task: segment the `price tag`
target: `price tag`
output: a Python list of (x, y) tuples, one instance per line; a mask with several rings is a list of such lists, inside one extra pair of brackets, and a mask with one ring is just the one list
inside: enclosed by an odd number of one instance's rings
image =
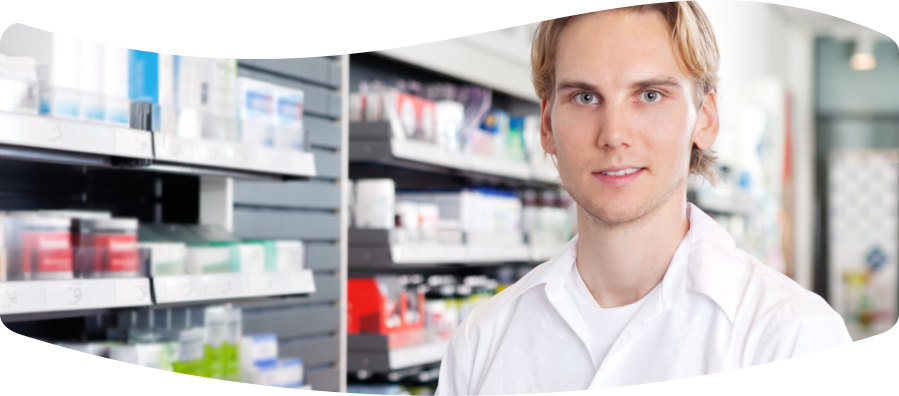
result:
[(253, 274), (250, 279), (250, 293), (259, 295), (272, 294), (274, 291), (275, 279), (275, 275), (263, 274)]
[(16, 114), (0, 113), (0, 141), (9, 142), (19, 142), (22, 140), (24, 132), (24, 122), (23, 120), (24, 116)]
[(150, 132), (119, 128), (115, 130), (116, 135), (115, 139), (116, 149), (119, 153), (139, 157), (148, 158), (152, 156), (152, 142)]
[(0, 284), (0, 312), (9, 312), (14, 311), (19, 307), (18, 285), (14, 284)]
[(217, 276), (211, 276), (207, 278), (207, 297), (223, 297), (231, 295), (235, 293), (234, 287), (231, 280), (231, 277), (226, 275), (221, 275)]
[(148, 279), (125, 279), (116, 281), (116, 301), (118, 304), (129, 305), (149, 305), (151, 302), (150, 288)]
[(22, 137), (32, 144), (39, 146), (57, 146), (62, 144), (63, 138), (62, 133), (62, 128), (60, 124), (46, 117), (26, 117), (24, 123), (24, 127), (29, 133)]
[(289, 275), (291, 293), (310, 293), (315, 292), (315, 289), (311, 271), (307, 271), (292, 272)]
[(166, 290), (169, 301), (181, 301), (194, 299), (199, 296), (199, 292), (191, 278), (179, 278), (181, 277), (169, 279), (166, 283)]
[(84, 307), (85, 303), (85, 284), (81, 281), (48, 281), (46, 284), (46, 294), (47, 308), (56, 309), (75, 309)]

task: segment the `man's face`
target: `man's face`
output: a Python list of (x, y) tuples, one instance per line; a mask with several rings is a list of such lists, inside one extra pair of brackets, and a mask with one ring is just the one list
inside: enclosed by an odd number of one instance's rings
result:
[(555, 83), (551, 100), (543, 102), (542, 121), (542, 144), (547, 152), (556, 156), (563, 185), (582, 209), (604, 224), (619, 225), (637, 220), (671, 199), (684, 199), (675, 193), (685, 191), (689, 171), (690, 153), (694, 142), (702, 149), (710, 147), (717, 133), (717, 113), (714, 94), (705, 95), (703, 109), (699, 109), (694, 96), (694, 82), (681, 72), (674, 56), (668, 24), (658, 12), (645, 13), (613, 10), (582, 16), (570, 21), (558, 39), (556, 50)]

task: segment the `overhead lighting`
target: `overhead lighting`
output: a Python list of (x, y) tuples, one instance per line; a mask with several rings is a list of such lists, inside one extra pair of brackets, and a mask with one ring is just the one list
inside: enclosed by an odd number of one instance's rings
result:
[(870, 36), (860, 36), (856, 42), (854, 54), (852, 56), (849, 63), (851, 69), (858, 71), (866, 71), (875, 69), (877, 64), (876, 59), (873, 53), (874, 41)]

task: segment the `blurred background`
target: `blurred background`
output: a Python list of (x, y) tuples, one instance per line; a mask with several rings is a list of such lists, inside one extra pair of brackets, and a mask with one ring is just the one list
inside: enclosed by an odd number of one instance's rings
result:
[[(575, 207), (539, 144), (539, 104), (530, 82), (530, 46), (536, 23), (452, 40), (367, 53), (304, 59), (206, 59), (113, 48), (14, 24), (0, 39), (0, 241), (0, 319), (13, 331), (84, 352), (181, 373), (274, 386), (375, 394), (434, 394), (442, 354), (454, 330), (471, 310), (549, 258), (576, 233)], [(724, 179), (717, 187), (691, 182), (688, 198), (726, 228), (741, 248), (823, 298), (842, 315), (854, 341), (879, 334), (896, 324), (899, 299), (899, 102), (891, 97), (899, 88), (899, 49), (889, 37), (839, 18), (790, 7), (735, 1), (700, 2), (714, 26), (722, 56), (719, 91), (720, 133), (716, 146)]]

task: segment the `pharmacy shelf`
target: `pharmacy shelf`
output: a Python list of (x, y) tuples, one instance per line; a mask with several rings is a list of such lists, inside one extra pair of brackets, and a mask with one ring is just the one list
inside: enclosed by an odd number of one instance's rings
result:
[(693, 203), (702, 210), (708, 212), (721, 214), (751, 216), (759, 213), (761, 209), (756, 204), (750, 200), (746, 200), (730, 199), (709, 194), (699, 193), (691, 190), (688, 194), (688, 201)]
[(347, 339), (348, 348), (347, 359), (347, 372), (355, 372), (364, 371), (370, 374), (381, 373), (388, 373), (392, 371), (440, 363), (449, 341), (429, 341), (399, 348), (386, 348), (387, 342), (372, 342), (377, 339), (382, 338), (386, 340), (387, 335), (367, 334), (348, 334)]
[[(147, 160), (153, 160), (153, 149), (152, 136), (150, 132), (83, 121), (16, 113), (0, 112), (0, 144), (48, 150), (44, 152), (38, 152), (30, 158), (26, 157), (21, 158), (47, 162), (80, 163), (87, 160), (90, 164), (105, 165), (109, 163), (97, 162), (97, 156), (109, 156)], [(70, 156), (67, 158), (62, 156), (55, 158), (39, 154), (54, 152)], [(78, 159), (77, 154), (86, 154), (85, 159)]]
[(295, 150), (277, 149), (265, 147), (254, 147), (234, 143), (203, 140), (189, 140), (174, 135), (161, 133), (154, 136), (153, 144), (156, 160), (176, 164), (184, 164), (242, 171), (247, 171), (298, 177), (312, 177), (316, 176), (314, 157), (312, 153)]
[(50, 312), (77, 311), (130, 307), (147, 306), (152, 304), (149, 278), (131, 278), (129, 279), (87, 279), (28, 281), (12, 281), (0, 282), (0, 315), (27, 314)]
[(213, 141), (187, 140), (175, 136), (87, 121), (7, 112), (0, 112), (0, 158), (40, 162), (105, 167), (121, 167), (142, 170), (188, 174), (233, 177), (252, 179), (297, 178), (316, 177), (315, 159), (312, 153), (263, 147), (248, 147), (243, 145)]
[(350, 122), (350, 161), (359, 163), (372, 162), (397, 167), (441, 173), (458, 174), (466, 176), (483, 176), (489, 178), (501, 178), (508, 183), (519, 185), (535, 185), (547, 188), (558, 188), (558, 180), (550, 163), (535, 164), (528, 162), (520, 162), (476, 154), (453, 152), (433, 144), (414, 140), (392, 138), (395, 134), (389, 122)]
[(287, 271), (252, 273), (230, 273), (197, 275), (163, 276), (152, 278), (152, 286), (155, 304), (174, 304), (178, 303), (263, 297), (308, 294), (316, 292), (312, 270), (298, 270), (296, 271)]
[(348, 261), (351, 268), (394, 268), (427, 266), (447, 264), (486, 265), (490, 264), (545, 261), (546, 249), (536, 249), (524, 244), (509, 246), (477, 245), (473, 246), (461, 245), (423, 244), (393, 244), (392, 230), (378, 229), (349, 229), (348, 240)]

